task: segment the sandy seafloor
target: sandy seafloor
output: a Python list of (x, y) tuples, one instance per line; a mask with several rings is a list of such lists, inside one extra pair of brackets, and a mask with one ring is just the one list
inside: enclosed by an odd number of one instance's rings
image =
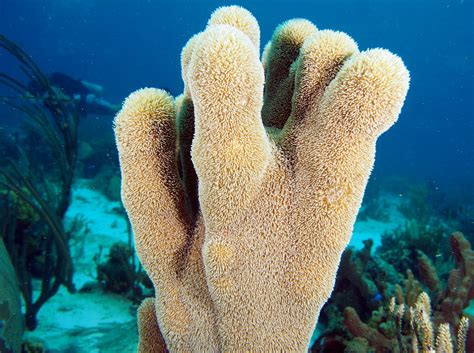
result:
[[(77, 292), (72, 295), (62, 286), (58, 293), (42, 307), (38, 315), (38, 326), (36, 330), (25, 334), (26, 338), (34, 342), (43, 342), (47, 348), (53, 352), (95, 353), (120, 352), (135, 352), (137, 343), (137, 330), (135, 316), (135, 308), (130, 301), (119, 295), (107, 292), (98, 287), (87, 293)], [(123, 215), (118, 214), (120, 203), (110, 201), (99, 192), (88, 187), (86, 181), (80, 180), (74, 186), (72, 202), (65, 222), (69, 222), (77, 216), (83, 217), (90, 231), (85, 237), (84, 242), (79, 242), (72, 247), (72, 251), (75, 268), (74, 283), (79, 290), (87, 283), (93, 281), (96, 274), (96, 265), (94, 257), (102, 246), (102, 261), (106, 260), (109, 247), (117, 241), (127, 242), (127, 225)], [(357, 248), (363, 247), (363, 240), (370, 238), (374, 239), (374, 248), (380, 245), (380, 235), (405, 222), (396, 210), (397, 199), (388, 199), (390, 206), (390, 222), (381, 222), (370, 219), (366, 221), (356, 223), (351, 244)]]
[[(137, 338), (137, 330), (134, 310), (131, 302), (122, 296), (105, 291), (98, 287), (89, 292), (84, 293), (78, 292), (71, 294), (62, 286), (57, 294), (48, 301), (41, 309), (38, 315), (38, 326), (36, 330), (25, 334), (26, 338), (34, 342), (44, 342), (47, 348), (55, 352), (95, 353), (100, 352), (136, 352)], [(85, 236), (84, 242), (75, 244), (71, 249), (75, 268), (74, 281), (75, 287), (79, 290), (87, 283), (95, 280), (96, 272), (96, 265), (94, 258), (102, 247), (101, 261), (106, 261), (109, 247), (117, 241), (128, 242), (126, 219), (116, 211), (120, 208), (120, 203), (109, 201), (104, 195), (88, 187), (86, 181), (79, 181), (74, 186), (71, 205), (66, 216), (66, 224), (76, 217), (81, 215), (90, 231)]]

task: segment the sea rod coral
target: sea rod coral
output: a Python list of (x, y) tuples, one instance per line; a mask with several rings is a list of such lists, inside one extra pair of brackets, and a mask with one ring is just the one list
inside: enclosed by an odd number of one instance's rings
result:
[(354, 41), (344, 33), (316, 29), (308, 20), (289, 20), (278, 27), (259, 61), (259, 27), (254, 17), (244, 9), (233, 6), (216, 9), (204, 31), (191, 38), (183, 50), (181, 67), (186, 92), (175, 100), (163, 90), (146, 88), (129, 95), (115, 121), (115, 131), (122, 172), (122, 197), (133, 227), (137, 252), (156, 289), (156, 298), (147, 300), (139, 310), (139, 352), (175, 351), (213, 352), (222, 351), (306, 351), (321, 308), (331, 294), (341, 254), (350, 239), (353, 226), (374, 161), (376, 139), (397, 120), (409, 85), (409, 74), (400, 58), (381, 48), (359, 52)]

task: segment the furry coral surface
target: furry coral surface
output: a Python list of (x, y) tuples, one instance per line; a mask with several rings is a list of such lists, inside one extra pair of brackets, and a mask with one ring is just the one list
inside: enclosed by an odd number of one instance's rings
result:
[(160, 332), (156, 318), (154, 300), (151, 298), (146, 298), (139, 307), (137, 311), (137, 316), (139, 335), (140, 338), (138, 350), (139, 352), (156, 353), (162, 353), (166, 352), (166, 345)]
[[(143, 342), (161, 331), (168, 350), (176, 352), (261, 351), (305, 352), (321, 308), (331, 294), (341, 254), (348, 242), (373, 164), (376, 139), (397, 120), (409, 85), (409, 74), (400, 58), (381, 48), (359, 53), (355, 41), (341, 32), (319, 31), (307, 20), (291, 20), (278, 27), (264, 54), (265, 71), (259, 57), (259, 27), (254, 17), (243, 8), (233, 6), (216, 9), (204, 31), (193, 37), (183, 50), (181, 61), (185, 94), (175, 101), (165, 91), (148, 88), (132, 93), (114, 122), (122, 173), (122, 197), (133, 227), (137, 252), (156, 289), (155, 312), (160, 331), (145, 334), (148, 326), (140, 322), (140, 338)], [(150, 316), (141, 313), (141, 321)]]

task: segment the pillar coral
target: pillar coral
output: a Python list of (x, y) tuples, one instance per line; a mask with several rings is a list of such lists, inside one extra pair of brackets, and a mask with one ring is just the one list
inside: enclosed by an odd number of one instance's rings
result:
[(183, 50), (181, 61), (185, 89), (183, 95), (175, 99), (162, 90), (147, 88), (131, 93), (115, 120), (115, 131), (122, 173), (122, 197), (133, 227), (137, 254), (155, 286), (156, 298), (143, 304), (139, 312), (140, 352), (171, 351), (177, 352), (268, 351), (306, 352), (320, 310), (332, 291), (341, 254), (348, 242), (373, 164), (377, 138), (397, 120), (409, 85), (409, 74), (400, 58), (381, 48), (359, 52), (355, 42), (345, 33), (318, 29), (307, 20), (291, 20), (280, 25), (259, 60), (259, 27), (254, 17), (242, 7), (233, 6), (216, 9), (204, 31), (192, 37)]

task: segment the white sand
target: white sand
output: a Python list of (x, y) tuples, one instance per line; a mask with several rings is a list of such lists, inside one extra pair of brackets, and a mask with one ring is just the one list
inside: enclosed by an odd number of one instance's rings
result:
[[(79, 293), (71, 294), (62, 286), (57, 294), (48, 301), (41, 309), (38, 315), (38, 327), (35, 331), (26, 333), (26, 337), (33, 341), (41, 341), (47, 344), (47, 348), (61, 352), (93, 353), (98, 352), (104, 353), (111, 352), (132, 352), (136, 350), (137, 338), (135, 312), (131, 309), (132, 303), (123, 297), (112, 293), (108, 293), (98, 288), (88, 293)], [(103, 246), (101, 261), (105, 261), (110, 247), (114, 243), (118, 241), (127, 242), (127, 231), (125, 219), (114, 210), (120, 207), (119, 202), (111, 202), (97, 191), (87, 188), (85, 182), (80, 181), (74, 186), (72, 202), (66, 217), (67, 227), (78, 214), (84, 218), (90, 231), (85, 237), (83, 244), (78, 243), (72, 249), (75, 268), (74, 283), (79, 290), (84, 283), (92, 281), (96, 273), (96, 265), (93, 258), (99, 251), (99, 246)]]

